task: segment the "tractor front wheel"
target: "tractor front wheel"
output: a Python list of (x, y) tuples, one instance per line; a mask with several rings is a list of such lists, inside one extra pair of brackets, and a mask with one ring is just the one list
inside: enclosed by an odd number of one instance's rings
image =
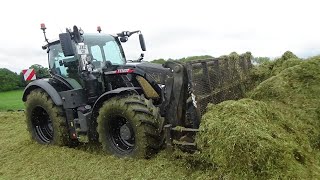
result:
[(158, 151), (163, 142), (162, 128), (163, 120), (159, 113), (159, 109), (154, 106), (151, 101), (146, 99), (143, 96), (135, 95), (124, 97), (122, 96), (118, 97), (114, 97), (104, 103), (99, 112), (99, 115), (97, 119), (98, 124), (97, 131), (99, 135), (99, 140), (102, 144), (103, 148), (107, 153), (115, 155), (119, 157), (147, 158)]

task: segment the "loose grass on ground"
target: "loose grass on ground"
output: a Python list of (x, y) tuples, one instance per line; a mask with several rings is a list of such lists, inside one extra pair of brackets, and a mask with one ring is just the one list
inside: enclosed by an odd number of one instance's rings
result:
[(24, 109), (24, 105), (22, 101), (22, 98), (23, 90), (13, 90), (15, 91), (0, 92), (0, 111), (17, 110)]
[(24, 121), (24, 113), (20, 112), (0, 112), (0, 130), (1, 134), (0, 143), (0, 179), (195, 179), (198, 177), (203, 177), (203, 179), (211, 179), (207, 172), (193, 169), (183, 161), (180, 161), (164, 151), (153, 158), (148, 160), (142, 159), (138, 160), (134, 159), (120, 159), (113, 156), (107, 155), (99, 150), (102, 148), (92, 150), (85, 146), (74, 148), (50, 146), (40, 145), (31, 141), (27, 133)]

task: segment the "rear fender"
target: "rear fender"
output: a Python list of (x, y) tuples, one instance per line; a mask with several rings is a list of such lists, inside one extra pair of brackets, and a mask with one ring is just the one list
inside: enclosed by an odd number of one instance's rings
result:
[(40, 80), (36, 80), (28, 84), (24, 90), (22, 99), (24, 103), (27, 99), (27, 96), (35, 89), (41, 88), (42, 89), (49, 95), (55, 104), (59, 106), (63, 104), (62, 100), (59, 94), (54, 87), (50, 84), (49, 84), (47, 80), (43, 79), (38, 79)]

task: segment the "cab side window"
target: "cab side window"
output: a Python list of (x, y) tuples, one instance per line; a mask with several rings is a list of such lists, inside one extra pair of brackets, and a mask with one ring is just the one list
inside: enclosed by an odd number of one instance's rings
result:
[[(49, 54), (49, 63), (50, 67), (53, 71), (55, 73), (64, 77), (69, 77), (70, 75), (68, 74), (73, 73), (75, 73), (72, 71), (77, 71), (77, 69), (70, 69), (71, 65), (71, 63), (76, 63), (73, 56), (69, 57), (64, 57), (64, 55), (61, 49), (60, 44), (58, 44), (50, 47)], [(71, 67), (76, 66), (76, 67), (78, 66), (74, 65)]]

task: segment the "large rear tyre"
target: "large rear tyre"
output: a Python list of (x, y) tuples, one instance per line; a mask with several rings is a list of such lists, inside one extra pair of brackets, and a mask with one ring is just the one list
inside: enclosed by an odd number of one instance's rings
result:
[(98, 122), (97, 131), (99, 135), (99, 140), (102, 144), (104, 151), (110, 154), (120, 157), (147, 158), (158, 151), (163, 143), (163, 131), (162, 133), (163, 119), (159, 113), (159, 109), (154, 106), (151, 101), (146, 99), (143, 96), (135, 95), (124, 97), (114, 97), (109, 100), (101, 107), (97, 121)]
[(49, 144), (61, 146), (70, 145), (71, 143), (69, 137), (68, 130), (65, 117), (62, 108), (55, 105), (47, 93), (40, 89), (36, 89), (31, 92), (27, 97), (25, 104), (26, 108), (25, 114), (26, 118), (27, 129), (31, 137), (31, 139), (41, 144)]

